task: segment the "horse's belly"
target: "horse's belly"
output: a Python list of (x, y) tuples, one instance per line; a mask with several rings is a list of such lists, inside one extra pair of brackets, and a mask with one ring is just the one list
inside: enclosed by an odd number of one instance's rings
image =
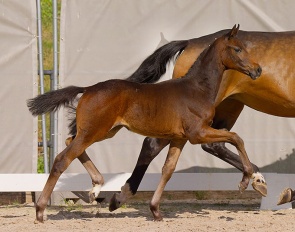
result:
[(266, 113), (272, 115), (283, 117), (295, 117), (295, 96), (293, 96), (293, 93), (289, 95), (284, 94), (280, 94), (270, 91), (265, 91), (264, 93), (260, 92), (260, 94), (248, 95), (250, 94), (240, 94), (235, 97), (238, 100), (242, 102), (249, 107), (261, 112)]

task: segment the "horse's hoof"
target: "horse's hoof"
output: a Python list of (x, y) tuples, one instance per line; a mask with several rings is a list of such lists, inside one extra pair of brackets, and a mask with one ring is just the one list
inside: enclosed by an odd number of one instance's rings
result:
[(101, 185), (96, 184), (89, 193), (89, 199), (90, 203), (95, 202), (98, 197), (101, 190)]
[(266, 197), (267, 195), (267, 185), (266, 183), (258, 182), (253, 182), (252, 185), (253, 189), (255, 190), (263, 196)]
[(287, 188), (281, 192), (278, 203), (276, 204), (279, 205), (291, 202), (292, 196), (292, 190), (291, 188)]
[(163, 218), (160, 212), (158, 211), (152, 211), (152, 212), (154, 219), (153, 221), (158, 222), (163, 221)]
[(251, 177), (253, 180), (252, 185), (253, 189), (260, 193), (261, 195), (265, 197), (267, 194), (267, 184), (264, 177), (263, 176), (260, 172), (255, 172), (257, 173), (253, 173)]
[(162, 222), (163, 221), (163, 217), (161, 216), (160, 216), (156, 218), (155, 217), (153, 221), (158, 222)]
[(36, 219), (35, 218), (34, 224), (44, 223), (43, 219), (42, 221), (40, 221)]
[(117, 197), (117, 193), (115, 193), (111, 199), (109, 205), (109, 211), (111, 212), (119, 208), (120, 206), (120, 202), (117, 200), (116, 195)]

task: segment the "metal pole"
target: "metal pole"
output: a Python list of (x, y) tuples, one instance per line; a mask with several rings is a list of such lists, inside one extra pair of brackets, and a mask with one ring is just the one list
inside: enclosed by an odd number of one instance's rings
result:
[[(52, 85), (53, 89), (51, 90), (57, 90), (58, 88), (58, 25), (57, 27), (58, 21), (57, 1), (58, 0), (52, 0), (53, 10), (53, 72)], [(58, 149), (58, 121), (57, 112), (52, 113), (52, 124), (53, 122), (52, 128), (53, 126), (52, 140), (53, 150), (51, 160), (52, 162), (57, 154)]]
[[(42, 37), (42, 24), (41, 17), (41, 5), (40, 0), (37, 0), (37, 18), (38, 38), (38, 48), (39, 68), (40, 88), (40, 93), (43, 94), (44, 92), (44, 82), (43, 63), (43, 56)], [(41, 117), (42, 127), (42, 137), (43, 147), (44, 167), (44, 171), (45, 173), (49, 173), (48, 166), (47, 145), (46, 126), (46, 118), (44, 114), (43, 113)]]

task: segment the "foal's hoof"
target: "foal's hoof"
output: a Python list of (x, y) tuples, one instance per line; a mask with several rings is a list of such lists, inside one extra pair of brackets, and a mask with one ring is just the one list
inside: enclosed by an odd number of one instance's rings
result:
[(154, 220), (152, 221), (158, 222), (162, 222), (163, 221), (163, 217), (161, 216), (157, 217), (154, 217)]
[(253, 189), (260, 193), (261, 195), (265, 197), (267, 194), (267, 184), (262, 174), (258, 172), (257, 173), (253, 173), (251, 178), (253, 179), (252, 185)]
[(110, 202), (109, 207), (109, 211), (111, 212), (119, 208), (120, 206), (121, 208), (121, 202), (117, 200), (117, 193), (115, 193), (111, 199)]
[(35, 218), (34, 224), (45, 223), (43, 221), (39, 221), (36, 219)]
[(267, 195), (267, 187), (266, 183), (261, 183), (253, 182), (252, 185), (253, 189), (255, 190), (263, 196), (266, 197)]
[(101, 189), (101, 185), (96, 184), (89, 193), (89, 199), (90, 203), (95, 202), (98, 197)]
[(281, 192), (278, 203), (276, 204), (279, 205), (291, 202), (292, 196), (292, 190), (291, 188), (287, 188)]

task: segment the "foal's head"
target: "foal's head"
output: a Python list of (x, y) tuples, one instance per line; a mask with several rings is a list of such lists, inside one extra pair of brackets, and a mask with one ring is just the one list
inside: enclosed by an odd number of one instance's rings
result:
[(252, 61), (250, 54), (246, 51), (245, 47), (241, 41), (236, 37), (239, 29), (239, 24), (236, 28), (236, 24), (230, 32), (221, 37), (215, 41), (218, 45), (219, 51), (221, 51), (221, 56), (222, 62), (226, 69), (233, 69), (243, 73), (250, 76), (254, 80), (260, 76), (262, 71), (261, 67), (256, 63)]

